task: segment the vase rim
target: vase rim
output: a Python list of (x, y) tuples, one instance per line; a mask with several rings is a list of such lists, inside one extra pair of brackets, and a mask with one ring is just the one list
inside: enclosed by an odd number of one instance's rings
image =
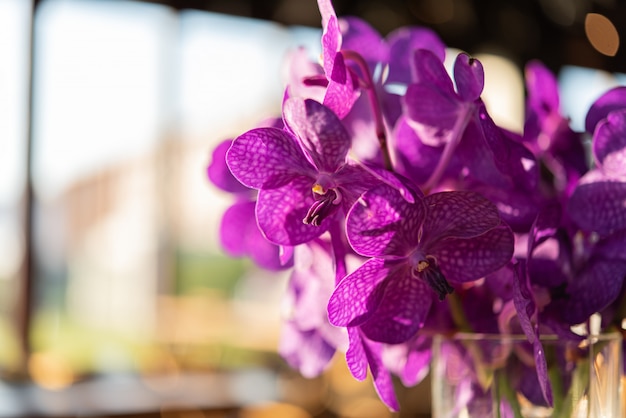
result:
[[(445, 340), (484, 340), (498, 341), (502, 340), (511, 341), (528, 341), (528, 337), (524, 334), (512, 334), (468, 332), (458, 332), (452, 335), (445, 335), (439, 334), (438, 337)], [(583, 336), (578, 341), (593, 340), (594, 342), (603, 341), (621, 340), (623, 337), (621, 333), (617, 331), (607, 331), (602, 333)], [(556, 334), (540, 334), (540, 340), (545, 341), (553, 341), (564, 340), (564, 338)]]

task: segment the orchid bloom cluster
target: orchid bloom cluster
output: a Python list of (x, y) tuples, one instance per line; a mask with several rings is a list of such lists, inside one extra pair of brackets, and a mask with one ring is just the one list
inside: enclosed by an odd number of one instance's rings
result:
[[(281, 116), (216, 147), (208, 171), (210, 181), (236, 198), (224, 215), (220, 232), (224, 250), (233, 257), (248, 256), (264, 269), (290, 271), (284, 322), (279, 351), (289, 364), (309, 378), (321, 373), (338, 350), (345, 353), (346, 364), (356, 379), (364, 380), (369, 371), (381, 400), (393, 411), (399, 408), (392, 384), (394, 374), (406, 385), (414, 385), (425, 376), (431, 357), (431, 335), (468, 331), (484, 333), (523, 333), (528, 337), (530, 355), (523, 358), (535, 385), (519, 379), (518, 386), (542, 389), (528, 395), (550, 405), (553, 398), (545, 355), (538, 336), (548, 333), (574, 340), (582, 338), (570, 330), (596, 313), (601, 313), (603, 330), (620, 324), (623, 316), (626, 267), (626, 88), (615, 88), (598, 99), (587, 113), (586, 132), (574, 132), (561, 114), (556, 79), (539, 61), (526, 65), (527, 108), (524, 132), (511, 132), (496, 125), (481, 98), (485, 75), (481, 63), (463, 52), (457, 56), (450, 75), (444, 66), (446, 47), (436, 34), (425, 28), (401, 28), (383, 38), (360, 18), (338, 18), (329, 0), (318, 0), (323, 25), (321, 63), (312, 62), (302, 49), (290, 55), (288, 83), (285, 90)], [(591, 139), (593, 159), (589, 164), (584, 141)]]

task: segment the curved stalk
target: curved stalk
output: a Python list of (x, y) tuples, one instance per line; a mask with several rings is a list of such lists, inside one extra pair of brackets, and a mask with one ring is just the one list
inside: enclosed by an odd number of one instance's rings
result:
[(423, 194), (428, 194), (431, 189), (438, 183), (446, 169), (458, 144), (459, 143), (466, 128), (473, 113), (474, 107), (472, 103), (466, 103), (462, 110), (453, 127), (451, 138), (446, 144), (442, 155), (438, 162), (437, 166), (428, 179), (422, 186)]
[(342, 50), (341, 53), (345, 59), (354, 62), (359, 68), (362, 75), (363, 86), (366, 89), (375, 124), (375, 129), (383, 159), (384, 167), (389, 171), (393, 171), (393, 167), (389, 150), (384, 122), (379, 100), (377, 92), (367, 64), (361, 55), (354, 51), (348, 50)]

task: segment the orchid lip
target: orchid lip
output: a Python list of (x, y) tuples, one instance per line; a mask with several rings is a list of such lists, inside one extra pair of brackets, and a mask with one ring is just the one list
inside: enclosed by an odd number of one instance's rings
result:
[(413, 276), (419, 278), (429, 285), (433, 291), (437, 294), (440, 301), (444, 300), (446, 296), (454, 291), (453, 287), (448, 282), (437, 264), (435, 257), (429, 255), (418, 261), (412, 272)]
[(303, 220), (304, 224), (316, 226), (320, 226), (321, 222), (333, 213), (341, 202), (342, 200), (342, 194), (336, 189), (329, 189), (325, 190), (320, 184), (315, 184), (312, 189), (313, 194), (315, 201), (309, 209)]

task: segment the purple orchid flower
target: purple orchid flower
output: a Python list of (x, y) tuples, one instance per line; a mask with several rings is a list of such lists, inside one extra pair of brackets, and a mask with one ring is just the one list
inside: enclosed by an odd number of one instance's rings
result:
[[(219, 144), (213, 151), (212, 160), (207, 169), (208, 177), (212, 183), (222, 190), (233, 194), (236, 198), (235, 203), (224, 212), (220, 225), (220, 240), (223, 250), (231, 257), (250, 257), (256, 265), (269, 270), (278, 270), (288, 268), (294, 264), (291, 257), (292, 249), (278, 246), (268, 241), (262, 234), (257, 225), (255, 216), (256, 192), (246, 187), (236, 180), (226, 165), (225, 156), (233, 141), (227, 140)], [(271, 125), (276, 122), (266, 122)]]
[(626, 208), (623, 203), (626, 199), (626, 101), (623, 109), (613, 111), (596, 124), (593, 140), (593, 151), (597, 167), (581, 178), (568, 204), (568, 210), (573, 220), (584, 230), (597, 232), (604, 237), (618, 230), (626, 229)]
[(581, 134), (573, 131), (569, 125), (569, 120), (561, 115), (558, 85), (555, 77), (540, 61), (532, 61), (525, 67), (525, 75), (528, 94), (525, 125), (524, 130), (524, 142), (533, 152), (538, 159), (542, 161), (554, 176), (552, 187), (559, 193), (569, 195), (578, 180), (588, 169)]
[(420, 50), (415, 52), (413, 61), (416, 81), (409, 86), (404, 98), (405, 118), (401, 118), (395, 128), (398, 158), (402, 173), (420, 184), (426, 191), (449, 188), (476, 191), (486, 196), (496, 204), (504, 220), (515, 230), (527, 230), (536, 214), (541, 198), (536, 192), (538, 181), (538, 168), (534, 156), (512, 133), (504, 131), (495, 125), (480, 97), (484, 83), (484, 75), (481, 63), (465, 54), (458, 55), (454, 68), (456, 90), (442, 62), (430, 51)]
[(278, 351), (290, 366), (298, 370), (304, 377), (315, 377), (325, 370), (337, 349), (344, 349), (347, 345), (347, 336), (344, 330), (333, 326), (328, 322), (325, 305), (334, 288), (334, 277), (332, 256), (328, 244), (319, 240), (315, 240), (309, 243), (296, 247), (294, 252), (295, 264), (294, 269), (289, 280), (286, 297), (284, 301), (285, 315)]
[(460, 283), (476, 280), (503, 266), (510, 260), (513, 252), (513, 233), (501, 221), (495, 206), (486, 199), (473, 192), (443, 192), (420, 198), (416, 196), (413, 204), (401, 197), (397, 190), (386, 185), (380, 185), (365, 193), (353, 207), (347, 218), (347, 233), (350, 244), (358, 254), (372, 258), (340, 282), (330, 299), (328, 306), (330, 322), (338, 326), (358, 326), (369, 339), (387, 343), (401, 343), (411, 338), (423, 325), (434, 297), (443, 300), (453, 289), (449, 282)]
[(346, 362), (353, 376), (358, 380), (363, 381), (367, 376), (368, 367), (371, 373), (375, 388), (380, 398), (391, 411), (399, 411), (399, 404), (394, 389), (391, 374), (383, 362), (383, 344), (369, 339), (362, 331), (360, 327), (348, 327), (349, 347), (346, 353)]
[(325, 95), (323, 104), (331, 109), (337, 114), (339, 118), (343, 118), (351, 109), (354, 103), (359, 98), (358, 80), (358, 76), (346, 63), (344, 56), (341, 52), (342, 46), (342, 37), (338, 19), (330, 0), (318, 0), (318, 4), (322, 19), (323, 32), (322, 41), (323, 66), (328, 82), (327, 90)]
[(313, 100), (293, 98), (285, 101), (283, 111), (287, 130), (271, 128), (260, 128), (249, 131), (235, 139), (226, 156), (227, 163), (234, 176), (245, 185), (259, 190), (256, 211), (257, 220), (262, 231), (269, 240), (280, 245), (294, 245), (307, 242), (328, 230), (337, 212), (346, 212), (361, 194), (378, 182), (360, 166), (348, 162), (346, 158), (351, 144), (350, 138), (338, 117), (328, 108)]

